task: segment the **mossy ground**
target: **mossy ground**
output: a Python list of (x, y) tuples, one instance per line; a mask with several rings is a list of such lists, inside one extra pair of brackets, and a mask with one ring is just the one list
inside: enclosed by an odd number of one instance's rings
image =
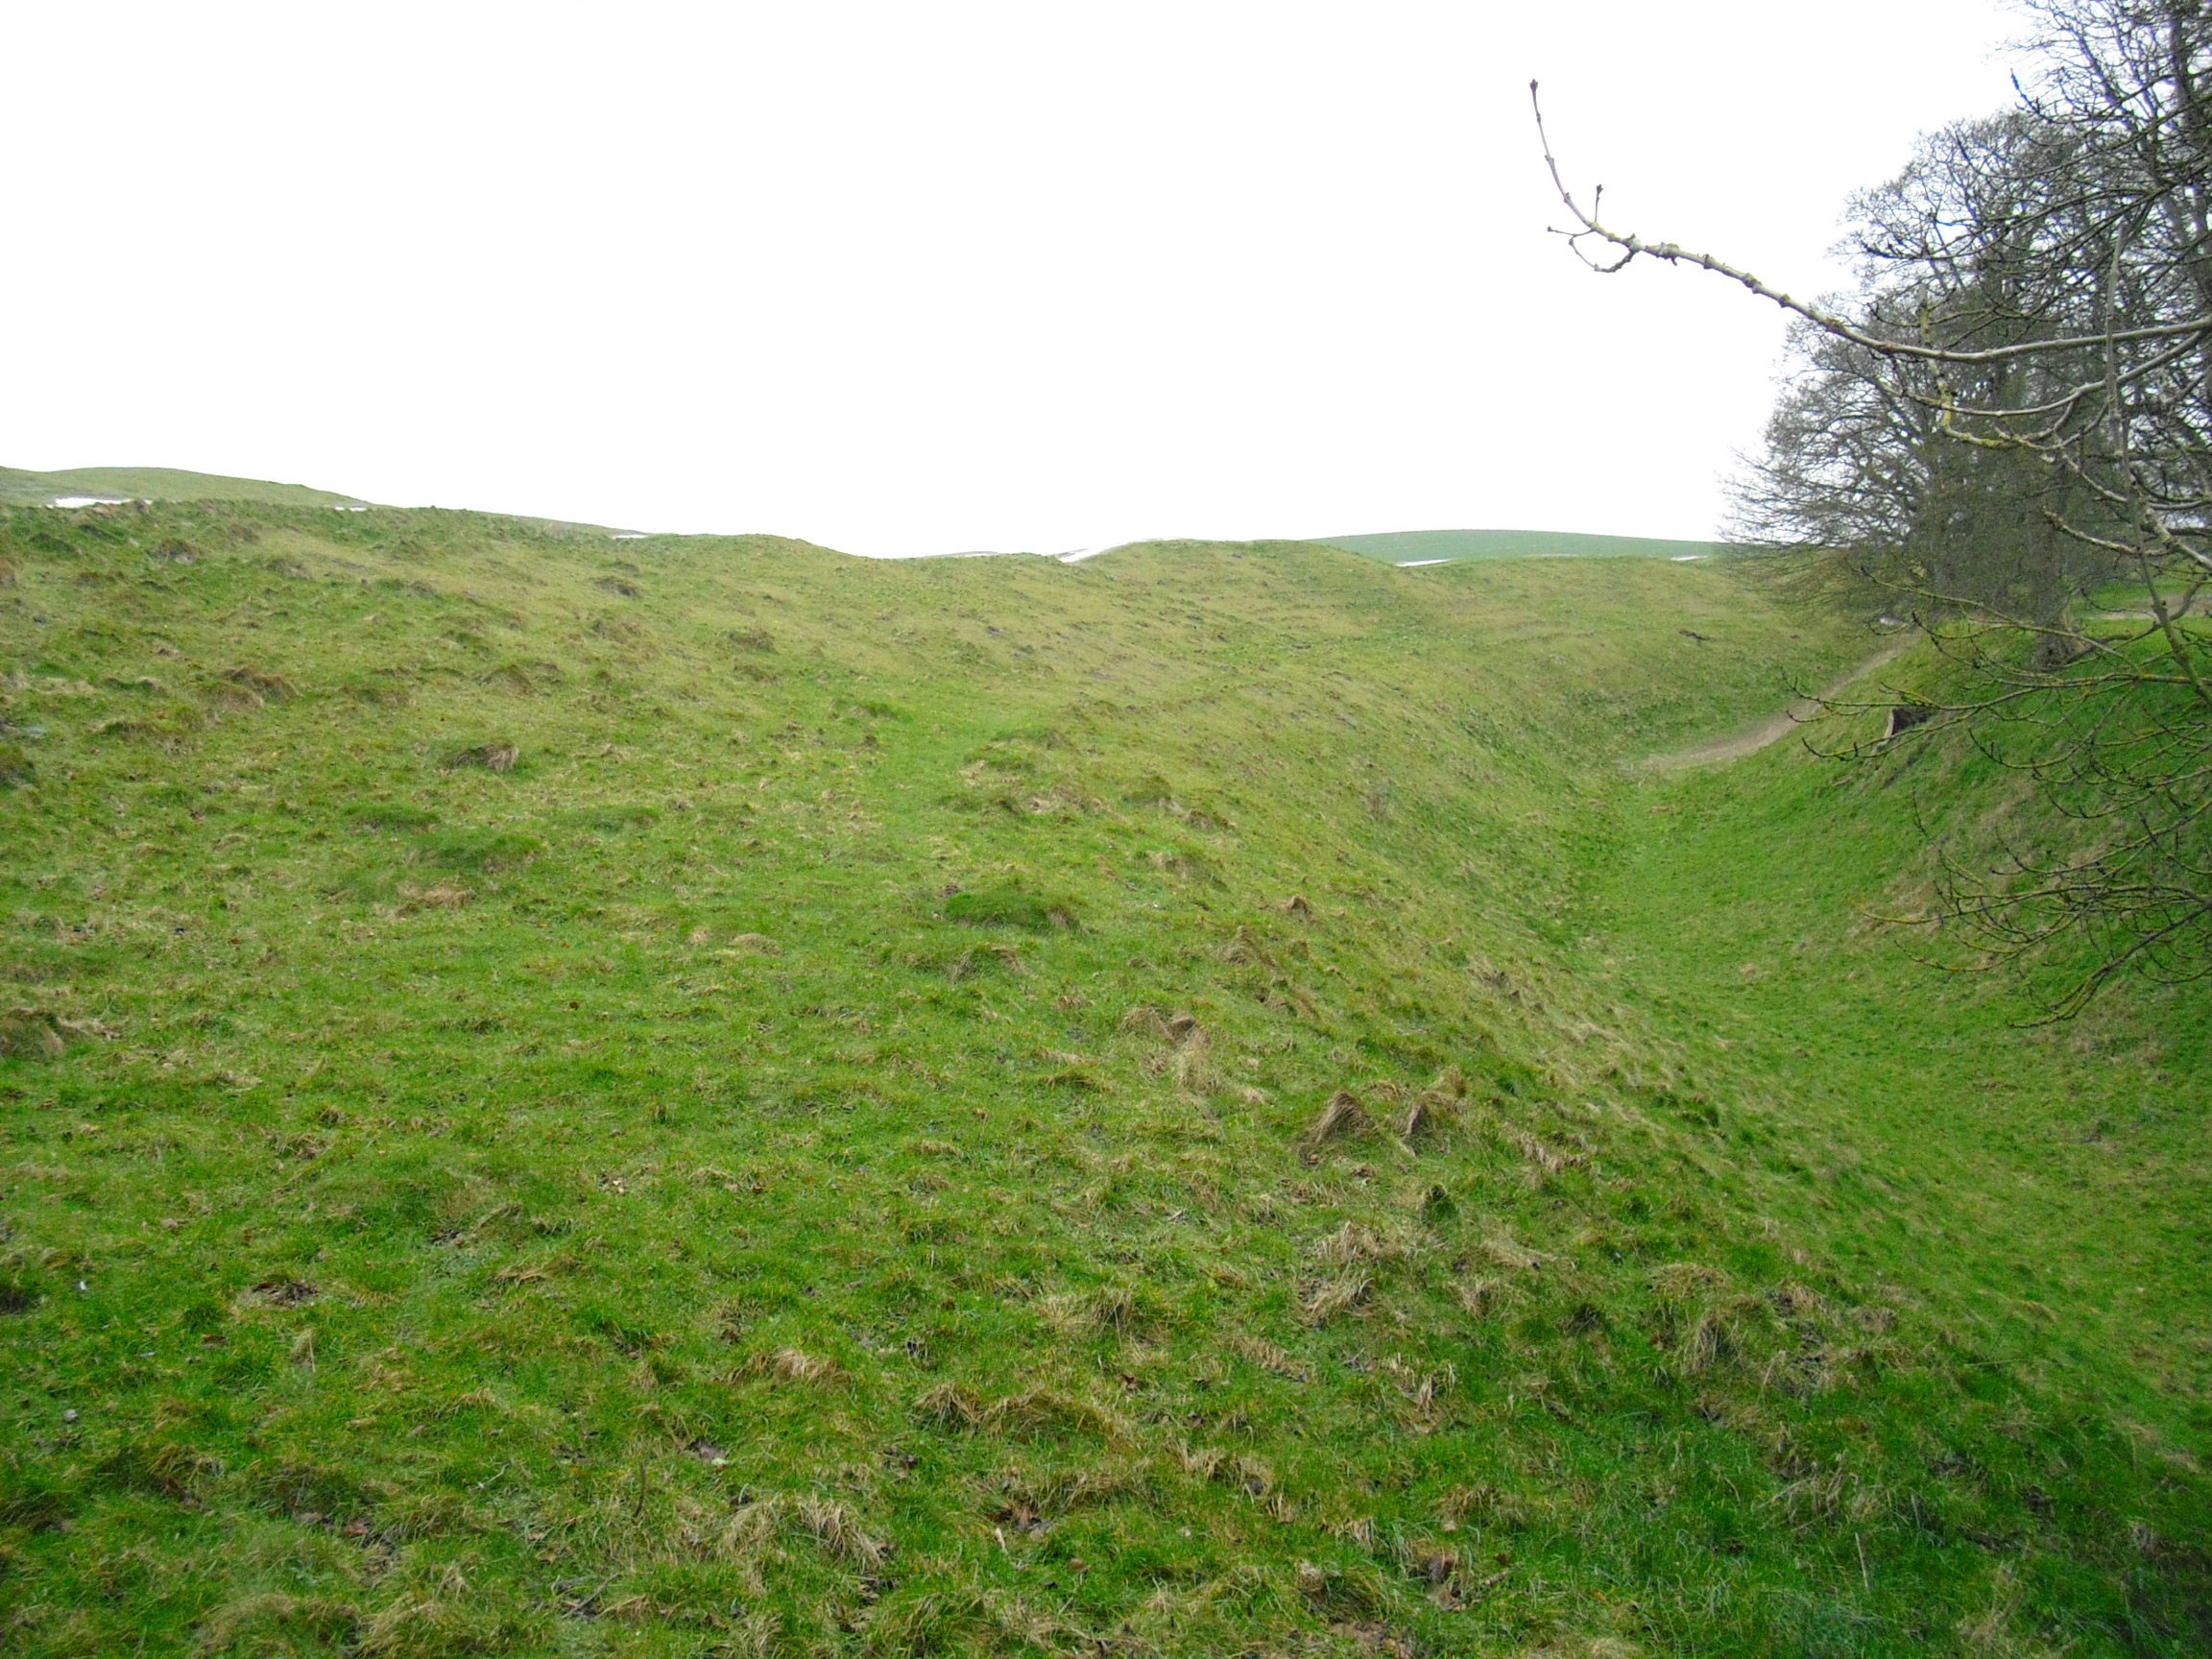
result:
[[(960, 1652), (2194, 1653), (2207, 1641), (2203, 997), (2128, 993), (2070, 1032), (2026, 1029), (2001, 985), (1933, 978), (1851, 908), (1915, 878), (1912, 792), (1780, 746), (1723, 770), (1654, 779), (1635, 759), (1740, 724), (1863, 654), (1863, 639), (1777, 609), (1713, 565), (1548, 560), (1407, 571), (1301, 544), (1155, 544), (1075, 566), (1018, 559), (873, 565), (771, 538), (591, 541), (482, 515), (207, 507), (6, 517), (0, 642), (17, 778), (0, 801), (9, 913), (0, 1191), (0, 1629), (21, 1653)], [(1995, 786), (1964, 770), (1947, 785), (1962, 811)]]

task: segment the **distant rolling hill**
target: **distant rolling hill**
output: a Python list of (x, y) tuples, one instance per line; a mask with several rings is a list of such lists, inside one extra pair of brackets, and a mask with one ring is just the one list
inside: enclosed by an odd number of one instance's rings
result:
[(300, 485), (211, 475), (164, 468), (111, 468), (100, 467), (43, 472), (0, 468), (0, 504), (39, 505), (80, 497), (188, 501), (210, 500), (248, 501), (279, 506), (341, 506), (361, 504), (358, 498)]
[[(295, 507), (369, 505), (361, 498), (301, 485), (205, 474), (177, 469), (97, 467), (40, 472), (0, 467), (0, 505), (48, 505), (89, 498), (129, 499), (174, 502), (230, 501)], [(1712, 542), (1530, 530), (1446, 529), (1362, 534), (1311, 539), (1312, 542), (1395, 565), (1542, 557), (1635, 557), (1683, 560), (1710, 556), (1719, 549)], [(601, 526), (538, 518), (520, 520), (554, 536), (636, 535)]]
[(1712, 542), (1542, 531), (1484, 529), (1445, 529), (1325, 537), (1316, 541), (1392, 564), (1536, 557), (1631, 557), (1686, 559), (1710, 556), (1719, 549)]

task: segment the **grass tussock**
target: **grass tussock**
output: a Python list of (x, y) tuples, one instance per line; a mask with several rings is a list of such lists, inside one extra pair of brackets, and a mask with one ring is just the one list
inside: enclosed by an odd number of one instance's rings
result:
[(1356, 1271), (1343, 1271), (1323, 1279), (1311, 1286), (1300, 1298), (1300, 1312), (1308, 1325), (1322, 1326), (1334, 1319), (1360, 1309), (1367, 1303), (1374, 1282), (1370, 1275)]
[(504, 739), (492, 739), (455, 749), (446, 757), (445, 763), (449, 770), (474, 768), (496, 774), (513, 772), (520, 757), (519, 745)]
[(834, 1360), (787, 1347), (753, 1357), (740, 1367), (740, 1375), (766, 1378), (777, 1382), (805, 1387), (832, 1386), (845, 1382), (845, 1373)]
[(957, 893), (945, 902), (944, 913), (948, 921), (973, 926), (1009, 926), (1039, 932), (1074, 927), (1074, 906), (1068, 901), (1049, 901), (1010, 888)]
[(1142, 1322), (1136, 1292), (1127, 1286), (1109, 1286), (1083, 1292), (1046, 1298), (1041, 1305), (1042, 1315), (1050, 1328), (1066, 1336), (1132, 1335)]
[(1357, 1136), (1369, 1127), (1369, 1119), (1358, 1100), (1351, 1092), (1339, 1089), (1330, 1096), (1308, 1132), (1308, 1142), (1316, 1146), (1341, 1137)]
[(0, 1054), (21, 1060), (58, 1060), (63, 1055), (66, 1046), (54, 1017), (41, 1009), (20, 1007), (0, 1012)]

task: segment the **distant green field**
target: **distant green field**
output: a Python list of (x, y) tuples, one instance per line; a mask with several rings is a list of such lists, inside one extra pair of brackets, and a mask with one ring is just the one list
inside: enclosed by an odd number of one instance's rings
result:
[(173, 469), (100, 467), (43, 472), (0, 468), (0, 504), (43, 505), (58, 497), (93, 496), (169, 501), (235, 500), (284, 506), (334, 506), (356, 503), (358, 498), (300, 485), (204, 474)]
[(1336, 536), (1316, 539), (1317, 542), (1393, 564), (1538, 557), (1627, 557), (1687, 559), (1710, 556), (1719, 550), (1715, 542), (1540, 531), (1484, 529), (1449, 529)]

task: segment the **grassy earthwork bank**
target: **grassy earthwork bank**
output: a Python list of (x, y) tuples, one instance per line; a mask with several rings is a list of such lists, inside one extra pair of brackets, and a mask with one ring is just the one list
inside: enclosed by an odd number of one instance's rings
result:
[(2006, 982), (1924, 969), (1870, 920), (1926, 885), (1920, 822), (2001, 811), (2003, 782), (1938, 750), (1843, 770), (1787, 741), (1719, 769), (1642, 763), (1762, 716), (1871, 649), (1706, 561), (1507, 559), (1407, 570), (1310, 543), (1145, 543), (1074, 565), (1015, 557), (876, 565), (771, 537), (608, 541), (477, 514), (208, 503), (0, 515), (0, 1650), (58, 1654), (2195, 1654), (2211, 1642), (2204, 994), (2124, 989), (2071, 1027), (2033, 1026)]
[(1470, 560), (1583, 557), (1702, 560), (1719, 555), (1723, 549), (1712, 542), (1558, 532), (1484, 529), (1458, 529), (1358, 534), (1330, 538), (1314, 544), (1332, 546), (1391, 564), (1428, 564)]
[(42, 472), (0, 467), (0, 504), (43, 506), (57, 498), (98, 497), (156, 500), (169, 502), (217, 500), (297, 507), (333, 507), (357, 503), (358, 499), (301, 485), (224, 477), (171, 469), (101, 467)]

